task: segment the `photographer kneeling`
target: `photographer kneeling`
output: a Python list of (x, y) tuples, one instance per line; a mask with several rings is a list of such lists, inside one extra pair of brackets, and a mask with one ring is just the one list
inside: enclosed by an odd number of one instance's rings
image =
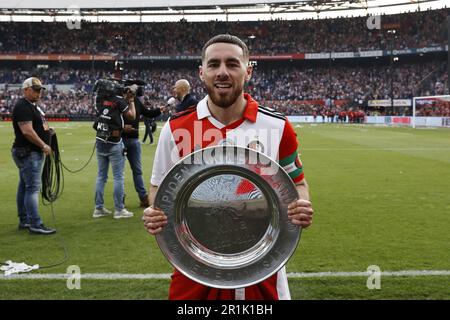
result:
[[(103, 217), (112, 213), (104, 207), (104, 189), (108, 176), (109, 163), (111, 163), (114, 181), (114, 218), (116, 219), (133, 217), (133, 213), (128, 211), (124, 205), (124, 166), (125, 162), (124, 147), (121, 136), (124, 123), (123, 116), (130, 120), (135, 119), (136, 114), (134, 100), (137, 87), (134, 85), (129, 87), (121, 88), (115, 81), (102, 79), (97, 81), (93, 89), (97, 94), (95, 105), (97, 114), (97, 118), (94, 124), (94, 128), (97, 132), (96, 137), (96, 146), (98, 165), (98, 174), (96, 183), (95, 198), (95, 209), (93, 215), (94, 218)], [(118, 95), (123, 94), (124, 99)]]

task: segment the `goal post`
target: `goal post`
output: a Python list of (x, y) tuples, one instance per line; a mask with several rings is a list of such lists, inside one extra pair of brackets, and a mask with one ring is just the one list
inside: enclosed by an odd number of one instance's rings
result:
[(425, 96), (413, 97), (412, 106), (412, 118), (411, 124), (414, 129), (417, 126), (439, 126), (450, 127), (450, 95), (437, 95), (435, 96)]

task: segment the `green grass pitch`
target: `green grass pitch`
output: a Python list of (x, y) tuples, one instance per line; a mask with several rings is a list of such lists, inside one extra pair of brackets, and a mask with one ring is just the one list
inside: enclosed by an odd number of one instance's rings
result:
[[(295, 125), (301, 144), (299, 148), (315, 211), (313, 227), (303, 232), (298, 249), (287, 265), (287, 272), (363, 272), (371, 265), (378, 265), (382, 271), (419, 270), (450, 270), (450, 129), (420, 129), (331, 124), (309, 125)], [(10, 260), (32, 264), (48, 265), (60, 261), (64, 255), (61, 244), (62, 239), (69, 250), (69, 260), (61, 266), (37, 271), (32, 273), (65, 273), (68, 265), (78, 265), (83, 273), (102, 273), (151, 274), (170, 273), (172, 269), (161, 253), (154, 239), (144, 231), (141, 220), (142, 210), (133, 186), (130, 168), (126, 163), (126, 206), (136, 215), (132, 218), (116, 221), (111, 218), (93, 219), (94, 193), (97, 166), (95, 158), (82, 172), (75, 174), (65, 172), (64, 194), (54, 203), (56, 226), (52, 219), (50, 207), (41, 205), (40, 211), (45, 223), (58, 228), (58, 234), (51, 236), (34, 236), (17, 229), (17, 216), (15, 202), (18, 174), (10, 154), (13, 137), (11, 122), (0, 122), (0, 261)], [(289, 279), (292, 299), (450, 299), (450, 276), (439, 276), (419, 276), (381, 277), (381, 289), (369, 290), (366, 285), (366, 277), (334, 277)], [(169, 280), (81, 280), (81, 290), (68, 290), (65, 280), (0, 280), (0, 299), (166, 299)], [(57, 133), (64, 164), (73, 170), (79, 168), (89, 159), (94, 143), (94, 133), (90, 123), (51, 123)], [(156, 145), (142, 145), (144, 178), (148, 186)], [(105, 193), (106, 208), (113, 208), (111, 172)]]

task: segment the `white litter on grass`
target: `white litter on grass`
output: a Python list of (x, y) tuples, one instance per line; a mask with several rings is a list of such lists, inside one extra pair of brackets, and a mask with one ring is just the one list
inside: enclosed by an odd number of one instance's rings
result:
[(4, 276), (7, 277), (12, 275), (13, 274), (23, 273), (28, 272), (39, 269), (39, 265), (37, 264), (30, 266), (23, 262), (21, 263), (17, 263), (10, 260), (9, 260), (5, 262), (5, 265), (0, 266), (0, 270), (4, 272)]

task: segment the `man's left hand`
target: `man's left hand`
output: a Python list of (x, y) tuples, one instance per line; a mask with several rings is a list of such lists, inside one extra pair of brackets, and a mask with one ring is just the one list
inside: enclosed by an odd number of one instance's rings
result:
[(136, 131), (136, 129), (132, 127), (132, 125), (127, 124), (125, 125), (124, 126), (124, 132), (128, 133), (132, 133)]
[(309, 227), (312, 223), (312, 216), (314, 212), (312, 205), (310, 201), (306, 200), (299, 199), (289, 204), (287, 213), (289, 218), (293, 224), (301, 226), (303, 228)]
[(136, 92), (134, 88), (132, 87), (134, 86), (129, 87), (132, 89), (127, 90), (124, 96), (124, 97), (129, 103), (133, 101), (134, 101), (135, 95), (136, 97)]

